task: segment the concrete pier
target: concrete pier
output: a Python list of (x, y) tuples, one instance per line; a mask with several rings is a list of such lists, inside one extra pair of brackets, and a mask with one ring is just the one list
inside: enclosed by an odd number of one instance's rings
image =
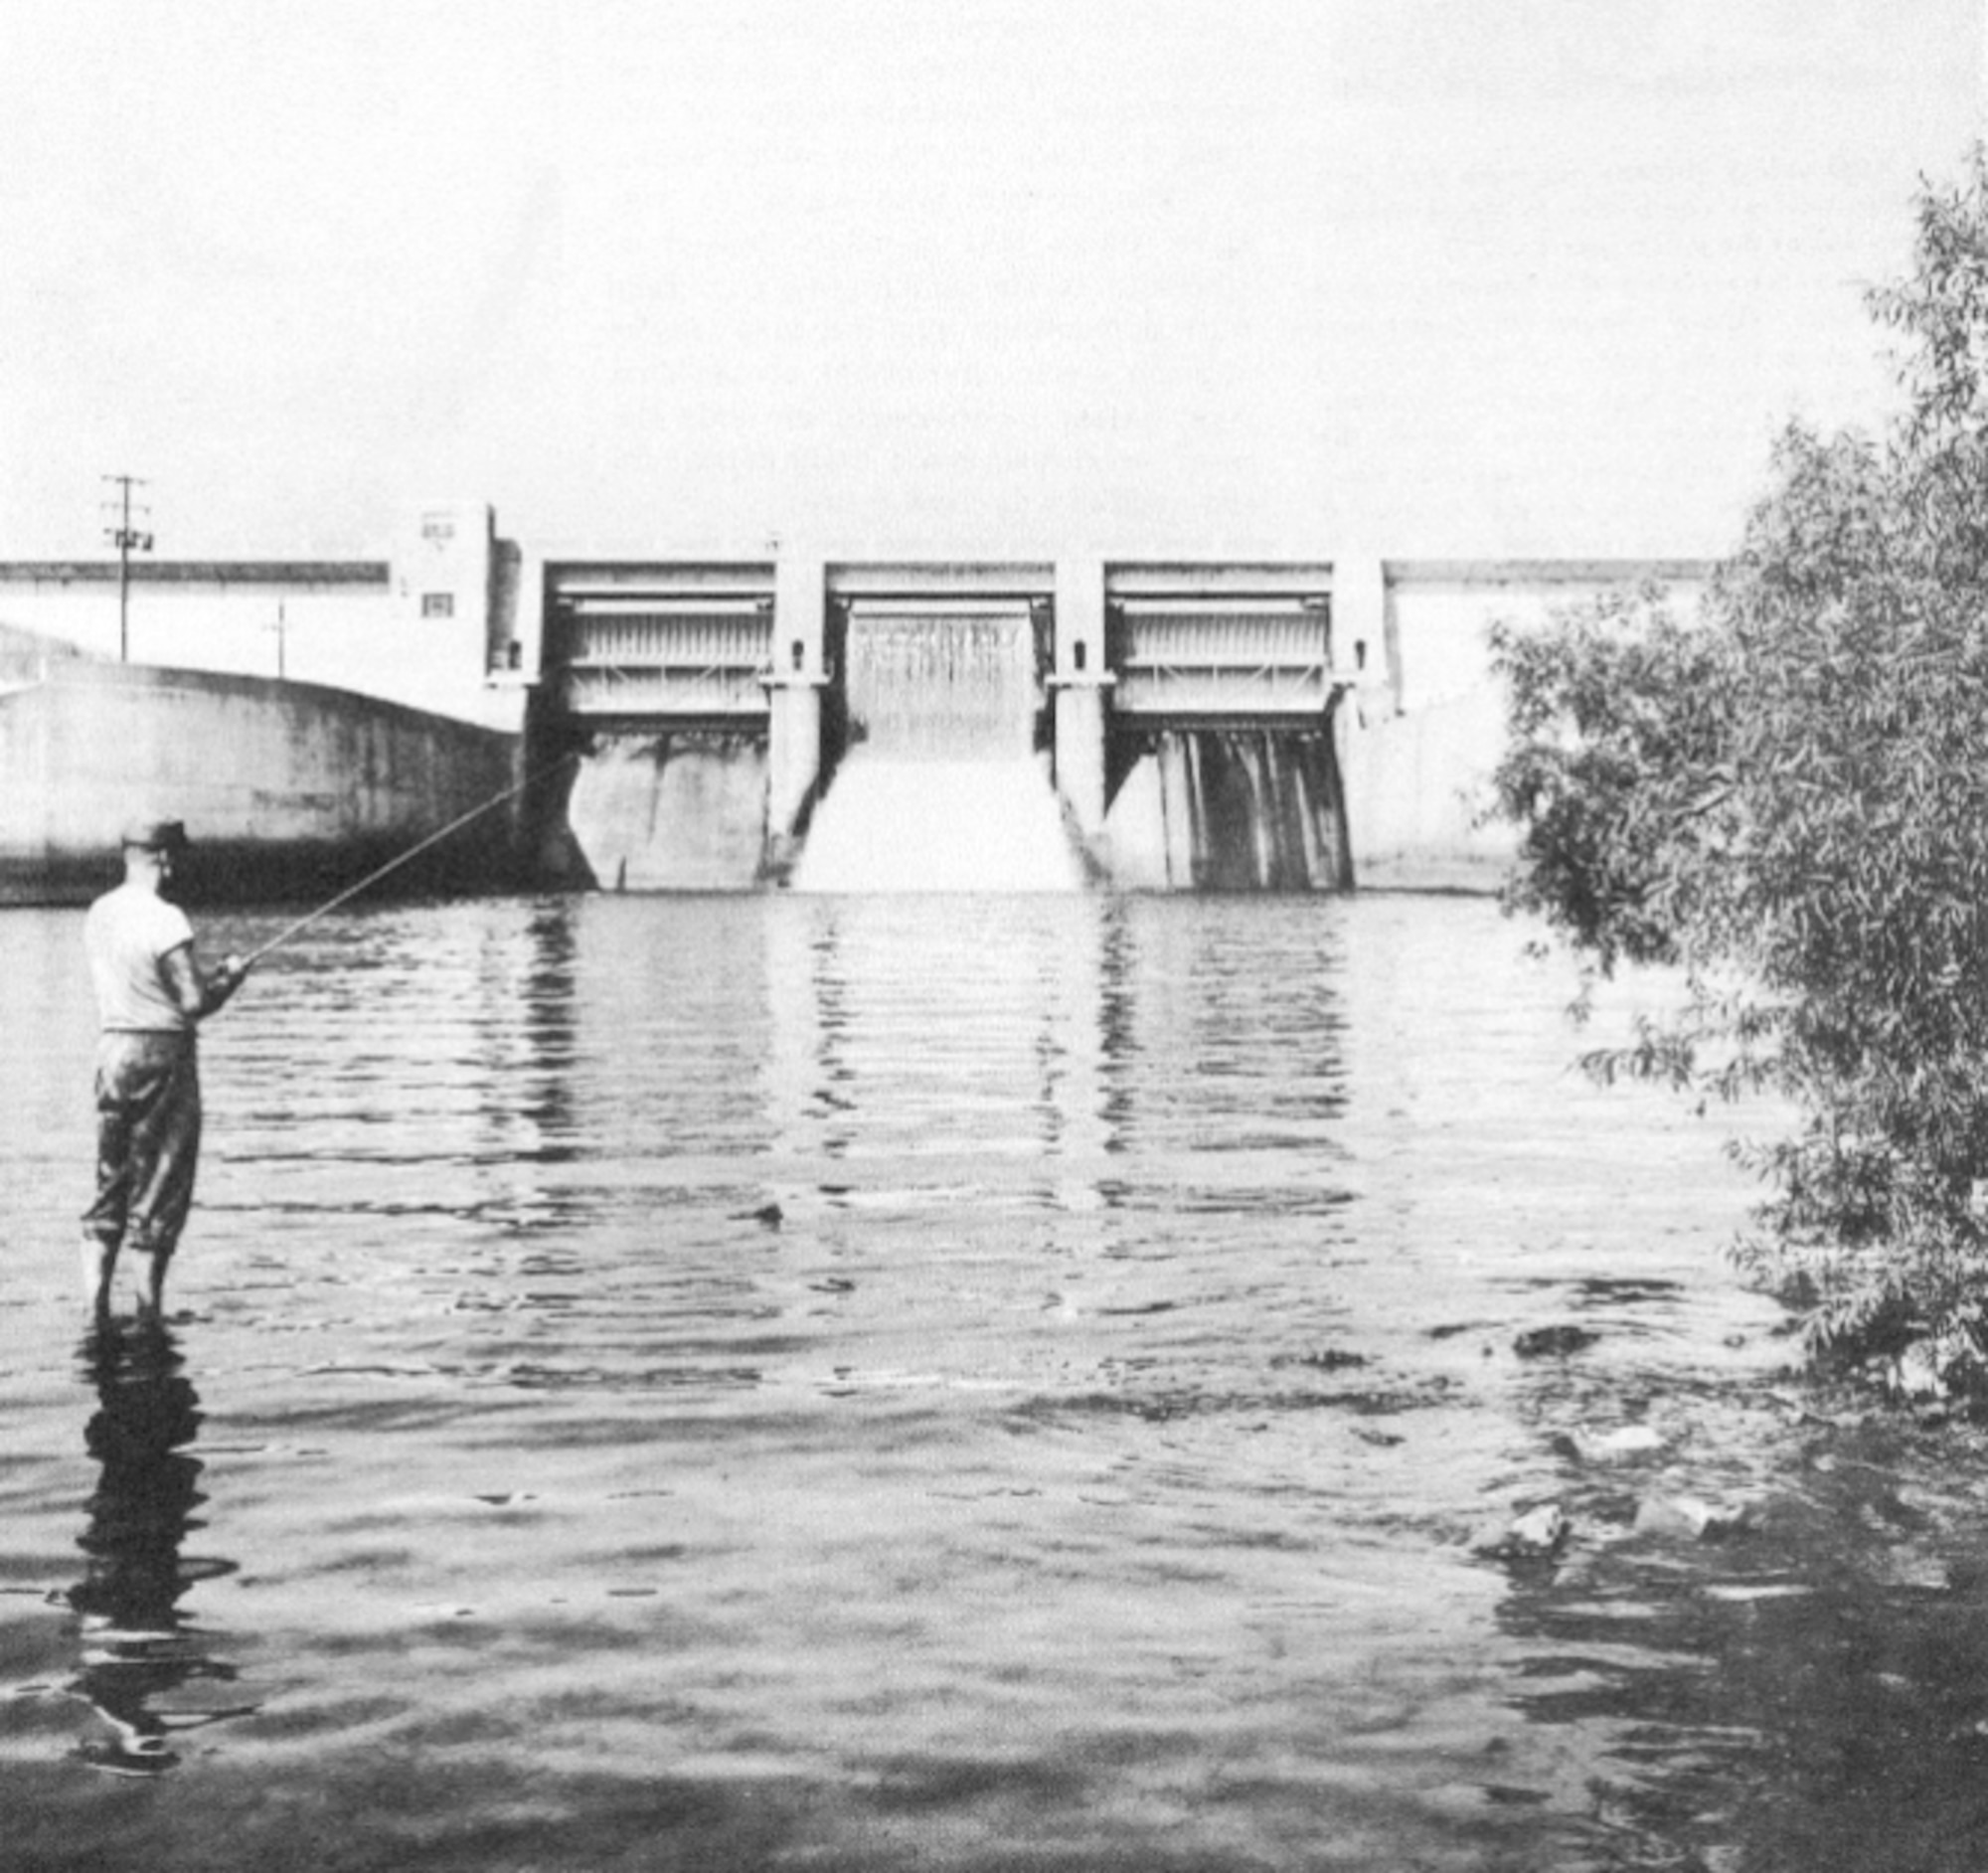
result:
[(1057, 788), (1084, 839), (1094, 841), (1103, 831), (1108, 800), (1106, 708), (1113, 678), (1107, 666), (1103, 565), (1096, 560), (1063, 560), (1057, 566), (1055, 604), (1055, 664), (1050, 678), (1054, 703), (1054, 777)]
[(819, 562), (789, 555), (778, 562), (774, 601), (774, 639), (764, 679), (768, 710), (767, 742), (766, 853), (761, 869), (774, 876), (789, 870), (821, 776), (823, 752), (822, 696), (828, 680), (825, 665), (825, 591)]

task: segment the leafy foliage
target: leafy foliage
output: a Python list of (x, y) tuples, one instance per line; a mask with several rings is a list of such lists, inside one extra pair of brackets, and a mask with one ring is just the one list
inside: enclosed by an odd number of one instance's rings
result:
[(1800, 1116), (1793, 1135), (1752, 1153), (1771, 1190), (1741, 1260), (1802, 1312), (1817, 1355), (1862, 1356), (1929, 1343), (1943, 1365), (1981, 1368), (1988, 1318), (1988, 1224), (1976, 1196), (1988, 1183), (1988, 158), (1977, 148), (1958, 187), (1921, 190), (1913, 275), (1872, 296), (1874, 313), (1906, 344), (1899, 374), (1907, 406), (1883, 438), (1787, 428), (1774, 451), (1770, 484), (1696, 618), (1679, 621), (1656, 592), (1623, 595), (1563, 615), (1544, 634), (1499, 627), (1493, 649), (1510, 691), (1510, 744), (1495, 775), (1498, 809), (1523, 829), (1509, 906), (1544, 917), (1602, 974), (1625, 962), (1679, 964), (1687, 986), (1680, 1010), (1589, 1065), (1729, 1097), (1755, 1087), (1787, 1095)]

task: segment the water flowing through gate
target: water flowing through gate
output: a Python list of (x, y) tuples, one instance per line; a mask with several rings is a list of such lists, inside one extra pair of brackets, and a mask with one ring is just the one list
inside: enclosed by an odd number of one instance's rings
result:
[(849, 604), (843, 637), (848, 746), (815, 816), (791, 884), (800, 891), (1074, 891), (1083, 878), (1051, 783), (1046, 756), (1037, 750), (1043, 661), (1035, 614), (1026, 600), (858, 599)]
[(1334, 665), (1329, 569), (1314, 564), (1204, 569), (1115, 567), (1107, 580), (1108, 660), (1115, 684), (1110, 711), (1110, 814), (1106, 824), (1114, 877), (1144, 889), (1231, 891), (1331, 891), (1351, 885), (1352, 867), (1333, 724), (1336, 697), (1355, 674)]

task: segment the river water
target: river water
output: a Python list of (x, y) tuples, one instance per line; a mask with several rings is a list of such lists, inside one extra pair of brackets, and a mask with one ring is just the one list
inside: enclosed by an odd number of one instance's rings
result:
[[(163, 1332), (86, 1332), (72, 1249), (88, 1170), (89, 1016), (73, 912), (0, 918), (0, 1005), (6, 1023), (0, 1281), (0, 1863), (9, 1868), (597, 1869), (1972, 1868), (1988, 1835), (1988, 1587), (1976, 1433), (1805, 1408), (1771, 1309), (1735, 1286), (1722, 1256), (1749, 1194), (1720, 1153), (1723, 1120), (1573, 1073), (1566, 971), (1523, 954), (1523, 932), (1472, 900), (768, 897), (525, 900), (369, 909), (327, 919), (269, 960), (204, 1040), (210, 1146)], [(1480, 1553), (1521, 1511), (1555, 1501), (1573, 1532), (1550, 1559)], [(212, 953), (275, 932), (274, 913), (210, 919)]]

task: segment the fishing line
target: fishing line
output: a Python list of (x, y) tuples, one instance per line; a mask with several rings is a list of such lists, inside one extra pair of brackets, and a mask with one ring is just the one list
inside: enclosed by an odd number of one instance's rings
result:
[(461, 814), (294, 922), (241, 959), (245, 970), (335, 909), (473, 820), (509, 800), (562, 766), (580, 757), (576, 750), (532, 771), (503, 790)]

